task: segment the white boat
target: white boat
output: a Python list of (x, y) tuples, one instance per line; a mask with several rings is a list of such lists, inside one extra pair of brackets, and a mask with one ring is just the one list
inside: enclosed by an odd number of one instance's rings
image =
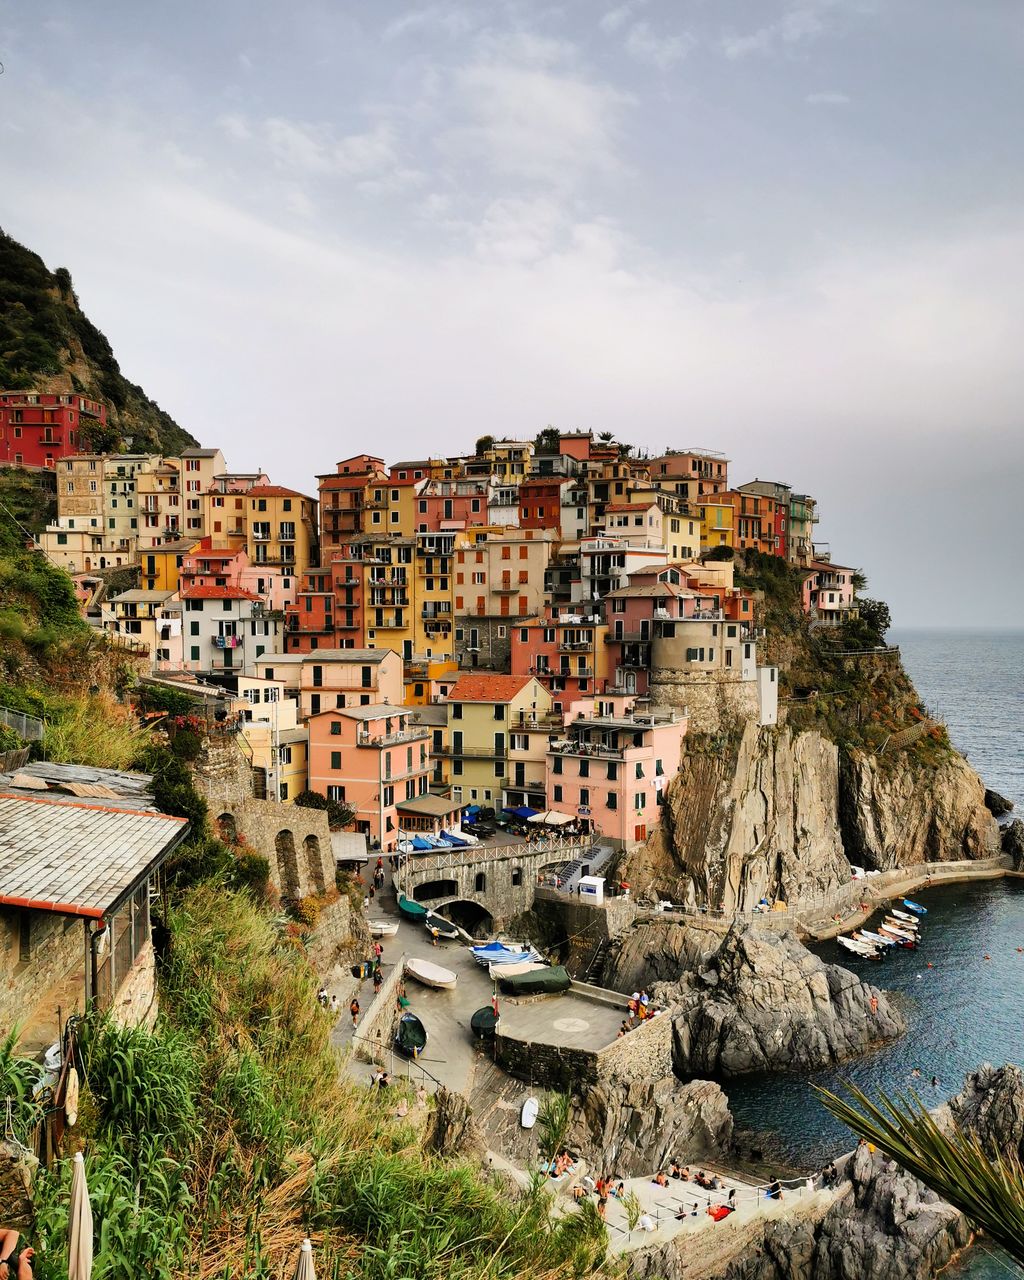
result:
[(868, 958), (872, 958), (877, 956), (878, 952), (876, 948), (866, 943), (858, 941), (852, 938), (841, 936), (836, 939), (839, 945), (857, 955)]
[(917, 929), (903, 922), (888, 916), (884, 919), (882, 927), (890, 929), (894, 932), (898, 932), (913, 940), (919, 940), (920, 935)]
[(521, 1124), (524, 1129), (531, 1129), (535, 1125), (539, 1111), (539, 1103), (537, 1098), (531, 1096), (525, 1101), (521, 1110)]
[(886, 924), (879, 925), (879, 930), (883, 935), (893, 937), (902, 945), (908, 947), (912, 947), (916, 946), (916, 938), (909, 934), (900, 931), (891, 927)]
[(501, 977), (507, 977), (549, 967), (544, 961), (524, 961), (519, 963), (490, 965), (488, 967), (489, 976), (493, 979)]
[(892, 907), (890, 914), (901, 921), (916, 926), (918, 925), (918, 918), (911, 914)]
[(425, 985), (436, 989), (451, 990), (455, 988), (457, 981), (457, 973), (423, 959), (413, 958), (405, 962), (405, 973)]
[(393, 937), (398, 933), (399, 921), (393, 921), (378, 919), (368, 921), (368, 927), (372, 937)]
[(920, 922), (915, 918), (907, 920), (897, 916), (891, 912), (885, 916), (886, 921), (890, 921), (896, 926), (907, 930), (917, 934), (920, 930)]
[(480, 841), (478, 837), (463, 829), (452, 832), (445, 831), (442, 833), (446, 836), (450, 834), (453, 838), (461, 841), (465, 844), (472, 846), (478, 845)]
[(891, 947), (897, 945), (896, 940), (890, 937), (886, 937), (878, 933), (863, 929), (862, 930), (854, 932), (853, 936), (855, 940), (863, 941), (871, 945)]
[(474, 958), (483, 968), (493, 964), (505, 965), (520, 963), (526, 961), (536, 961), (541, 959), (540, 954), (531, 947), (518, 944), (505, 944), (495, 941), (488, 944), (471, 948)]

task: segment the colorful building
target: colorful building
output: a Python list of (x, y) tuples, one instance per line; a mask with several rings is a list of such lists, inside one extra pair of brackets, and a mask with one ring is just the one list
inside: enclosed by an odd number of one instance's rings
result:
[(196, 672), (233, 675), (251, 673), (256, 659), (279, 648), (282, 640), (280, 623), (267, 614), (262, 603), (254, 593), (232, 586), (196, 586), (182, 590), (184, 630), (183, 647), (183, 669)]
[(652, 482), (662, 488), (673, 491), (680, 497), (698, 506), (704, 498), (724, 492), (728, 489), (728, 471), (729, 459), (719, 452), (692, 449), (688, 450), (669, 450), (664, 454), (648, 461)]
[(297, 721), (297, 703), (286, 695), (283, 682), (247, 676), (238, 678), (236, 689), (237, 700), (233, 709), (242, 717), (238, 741), (254, 772), (254, 789), (257, 797), (289, 803), (306, 788), (308, 772), (308, 728)]
[(394, 850), (400, 834), (399, 804), (428, 794), (430, 732), (414, 722), (411, 712), (399, 706), (369, 705), (325, 710), (309, 719), (309, 787), (354, 809), (356, 830), (365, 833), (373, 844), (384, 850)]
[(848, 619), (856, 616), (854, 580), (856, 570), (818, 558), (811, 561), (808, 574), (802, 585), (803, 610), (815, 621), (832, 626), (840, 625)]
[[(448, 704), (448, 750), (452, 799), (463, 804), (500, 805), (509, 779), (510, 735), (533, 716), (551, 716), (551, 695), (535, 677), (481, 673), (468, 673), (460, 676), (450, 693)], [(529, 757), (529, 744), (525, 744), (520, 758), (525, 767)]]
[(141, 585), (144, 590), (155, 591), (177, 592), (181, 582), (181, 570), (187, 554), (198, 544), (196, 539), (186, 538), (170, 541), (150, 549), (140, 554)]
[(0, 392), (0, 464), (54, 470), (61, 459), (80, 452), (87, 440), (90, 426), (105, 428), (107, 420), (106, 406), (76, 394), (5, 390)]
[(511, 673), (518, 676), (535, 676), (551, 694), (555, 712), (560, 712), (572, 703), (603, 691), (608, 682), (608, 650), (603, 641), (607, 629), (598, 615), (550, 610), (544, 618), (525, 620), (516, 624), (511, 630)]
[(300, 577), (318, 558), (317, 501), (291, 489), (275, 485), (257, 485), (250, 488), (245, 496), (245, 548), (252, 564), (259, 568), (265, 566), (277, 568), (290, 577)]
[(319, 714), (321, 710), (381, 704), (399, 707), (403, 702), (403, 664), (399, 654), (389, 649), (321, 649), (304, 656), (299, 668), (298, 692), (300, 716), (305, 719)]

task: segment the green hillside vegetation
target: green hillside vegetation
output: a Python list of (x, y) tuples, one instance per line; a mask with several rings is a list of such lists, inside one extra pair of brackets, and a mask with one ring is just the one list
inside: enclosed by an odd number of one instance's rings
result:
[(107, 403), (108, 430), (93, 429), (87, 444), (96, 451), (118, 451), (131, 436), (133, 451), (175, 454), (197, 442), (137, 386), (124, 377), (107, 339), (81, 311), (69, 271), (63, 267), (51, 272), (40, 257), (0, 230), (0, 388), (76, 392)]

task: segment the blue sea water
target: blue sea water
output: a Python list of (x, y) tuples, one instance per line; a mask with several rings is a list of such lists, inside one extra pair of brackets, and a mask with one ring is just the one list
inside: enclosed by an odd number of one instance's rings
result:
[[(954, 1093), (965, 1073), (982, 1062), (1024, 1064), (1024, 952), (1024, 881), (1002, 880), (951, 885), (914, 894), (928, 909), (923, 945), (915, 952), (900, 951), (881, 966), (849, 956), (832, 941), (817, 948), (824, 958), (870, 975), (872, 981), (898, 994), (907, 1015), (909, 1030), (898, 1042), (838, 1069), (807, 1076), (772, 1076), (730, 1085), (727, 1090), (738, 1126), (766, 1134), (766, 1148), (788, 1163), (813, 1167), (850, 1146), (850, 1136), (824, 1112), (808, 1088), (811, 1081), (833, 1088), (846, 1078), (870, 1092), (906, 1092), (915, 1066), (923, 1075), (916, 1083), (930, 1101)], [(924, 702), (947, 723), (953, 741), (989, 786), (1024, 808), (1024, 632), (903, 631), (891, 635)], [(962, 1280), (1001, 1280), (1020, 1273), (1004, 1255), (984, 1244), (947, 1275)], [(929, 1082), (933, 1075), (941, 1082), (933, 1094)]]

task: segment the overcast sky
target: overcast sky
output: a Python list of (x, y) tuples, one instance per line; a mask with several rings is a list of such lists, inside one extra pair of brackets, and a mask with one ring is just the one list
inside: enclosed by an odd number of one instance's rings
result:
[(862, 567), (901, 625), (1024, 624), (1022, 485), (1024, 475), (1024, 10), (1016, 0), (597, 0), (400, 3), (334, 0), (0, 1), (0, 224), (55, 266), (69, 267), (86, 311), (110, 338), (124, 371), (235, 469), (267, 468), (277, 480), (315, 492), (313, 474), (360, 450), (395, 458), (468, 451), (479, 434), (532, 435), (547, 424), (608, 430), (645, 448), (707, 446), (729, 454), (733, 479), (777, 478), (820, 497), (820, 536), (838, 561)]

